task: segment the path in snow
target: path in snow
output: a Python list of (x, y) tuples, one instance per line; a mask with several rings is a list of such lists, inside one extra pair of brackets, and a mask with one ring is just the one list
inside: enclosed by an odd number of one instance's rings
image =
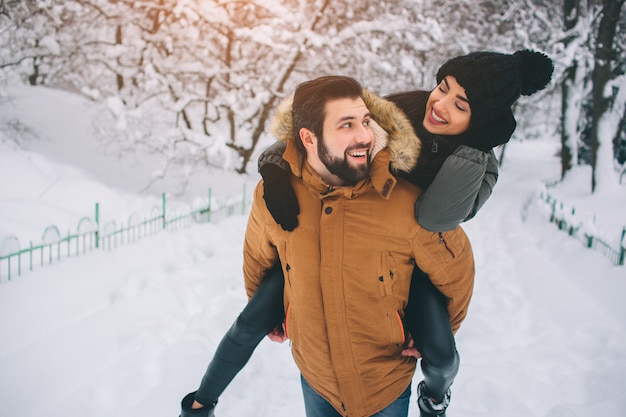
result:
[[(537, 216), (541, 208), (528, 200), (539, 182), (526, 168), (538, 155), (533, 153), (521, 157), (510, 170), (506, 164), (493, 198), (466, 228), (475, 248), (477, 263), (475, 293), (468, 318), (458, 336), (458, 343), (462, 356), (461, 371), (455, 387), (454, 414), (468, 417), (494, 415), (501, 417), (515, 416), (584, 417), (592, 415), (623, 416), (626, 411), (626, 402), (620, 389), (626, 381), (626, 354), (623, 321), (621, 326), (598, 307), (599, 299), (589, 297), (576, 280), (595, 278), (594, 265), (604, 265), (608, 261), (597, 253), (580, 251), (588, 274), (564, 264), (564, 259), (559, 257), (559, 248), (567, 247), (575, 252), (582, 244), (558, 232), (544, 243), (546, 223)], [(607, 285), (600, 275), (597, 285)]]

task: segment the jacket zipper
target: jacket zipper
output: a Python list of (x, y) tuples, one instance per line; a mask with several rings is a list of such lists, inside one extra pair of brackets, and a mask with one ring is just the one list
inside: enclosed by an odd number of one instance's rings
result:
[(406, 337), (405, 339), (406, 334), (402, 320), (398, 311), (396, 311), (396, 317), (398, 321), (402, 335), (402, 341), (401, 345), (404, 345), (406, 341)]
[(442, 232), (438, 232), (439, 236), (439, 240), (440, 244), (443, 244), (445, 248), (452, 257), (454, 260), (455, 256), (455, 255), (452, 251), (448, 246), (443, 236), (443, 234)]

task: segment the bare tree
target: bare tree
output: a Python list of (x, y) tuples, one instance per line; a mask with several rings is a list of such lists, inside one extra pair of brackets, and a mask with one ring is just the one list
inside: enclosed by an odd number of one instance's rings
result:
[(611, 156), (603, 159), (602, 164), (609, 164), (612, 171), (613, 151), (612, 143), (615, 133), (609, 135), (611, 121), (606, 118), (614, 104), (615, 96), (619, 90), (619, 86), (614, 89), (606, 89), (612, 78), (612, 69), (615, 60), (613, 45), (617, 26), (625, 0), (602, 0), (601, 16), (595, 48), (595, 63), (593, 71), (593, 107), (592, 130), (592, 169), (591, 190), (595, 191), (599, 181), (611, 181), (611, 178), (599, 178), (602, 170), (598, 169), (600, 162), (598, 155), (603, 151)]
[[(332, 2), (328, 0), (275, 0), (182, 2), (173, 0), (147, 0), (139, 2), (128, 0), (49, 0), (45, 2), (4, 2), (0, 20), (14, 29), (0, 32), (4, 61), (26, 79), (30, 77), (40, 83), (71, 89), (110, 103), (111, 113), (102, 112), (100, 129), (121, 154), (139, 148), (162, 155), (164, 169), (183, 170), (198, 166), (214, 166), (246, 172), (261, 142), (272, 140), (267, 135), (267, 124), (277, 103), (301, 81), (323, 74), (336, 73), (352, 75), (380, 94), (409, 89), (434, 87), (436, 70), (447, 58), (475, 50), (486, 49), (511, 52), (524, 46), (545, 51), (550, 47), (554, 7), (544, 6), (537, 0), (514, 0), (471, 2), (389, 0), (385, 2)], [(4, 53), (10, 46), (8, 33), (18, 37), (21, 43), (13, 56)], [(46, 25), (35, 25), (34, 18), (44, 19)], [(42, 35), (34, 29), (45, 27)]]
[[(561, 178), (563, 179), (568, 171), (574, 166), (578, 164), (578, 138), (575, 120), (579, 119), (581, 100), (579, 91), (580, 75), (584, 70), (578, 68), (578, 62), (574, 57), (565, 70), (561, 85), (561, 104), (562, 108), (561, 115)], [(563, 42), (565, 50), (571, 49), (579, 49), (578, 41), (581, 34), (574, 32), (579, 23), (579, 16), (586, 8), (581, 6), (581, 0), (564, 0), (563, 5), (563, 13), (566, 36)]]

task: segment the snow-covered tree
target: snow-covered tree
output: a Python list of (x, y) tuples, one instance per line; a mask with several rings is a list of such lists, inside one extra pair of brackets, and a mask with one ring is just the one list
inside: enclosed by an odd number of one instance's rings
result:
[(624, 74), (615, 78), (615, 58), (613, 46), (620, 17), (625, 0), (603, 0), (602, 4), (601, 15), (595, 47), (595, 57), (593, 73), (593, 107), (592, 130), (592, 173), (591, 186), (592, 192), (602, 186), (608, 186), (617, 183), (613, 162), (615, 158), (613, 142), (616, 135), (616, 130), (623, 112), (626, 83)]
[[(272, 141), (265, 132), (274, 107), (301, 81), (324, 74), (336, 73), (354, 76), (367, 87), (381, 94), (417, 88), (434, 88), (436, 69), (448, 58), (478, 50), (509, 52), (528, 47), (558, 57), (558, 38), (562, 37), (560, 0), (449, 1), (445, 0), (383, 0), (379, 2), (333, 2), (329, 0), (266, 0), (234, 1), (212, 0), (68, 0), (31, 0), (23, 2), (5, 1), (0, 4), (0, 44), (3, 68), (42, 84), (72, 89), (109, 104), (110, 113), (103, 113), (99, 129), (117, 151), (126, 153), (140, 147), (162, 155), (165, 169), (192, 169), (196, 166), (214, 166), (246, 172), (261, 144)], [(540, 94), (520, 101), (516, 109), (520, 123), (516, 135), (528, 138), (556, 129), (551, 87)]]
[(566, 66), (561, 84), (561, 92), (562, 96), (561, 105), (562, 109), (561, 116), (561, 178), (563, 179), (569, 170), (574, 166), (578, 165), (578, 122), (582, 109), (582, 90), (581, 86), (584, 82), (585, 68), (578, 68), (585, 63), (580, 60), (581, 43), (585, 42), (587, 38), (579, 32), (587, 26), (583, 23), (585, 16), (580, 16), (587, 11), (587, 7), (581, 6), (580, 0), (563, 0), (563, 11), (565, 35), (563, 41)]
[[(563, 46), (560, 63), (566, 67), (561, 82), (561, 140), (562, 144), (561, 161), (562, 179), (566, 176), (571, 168), (579, 164), (588, 164), (592, 166), (591, 190), (596, 190), (596, 171), (600, 170), (605, 181), (615, 182), (614, 161), (618, 158), (621, 133), (619, 127), (624, 115), (623, 102), (620, 102), (620, 74), (624, 73), (626, 65), (623, 52), (626, 35), (623, 30), (617, 30), (621, 22), (622, 28), (626, 27), (622, 13), (624, 1), (586, 0), (566, 0), (563, 5), (564, 33), (561, 42)], [(598, 159), (598, 148), (602, 150), (602, 157)], [(605, 141), (603, 149), (599, 143)]]
[(41, 7), (38, 1), (28, 0), (26, 1), (4, 1), (0, 10), (0, 22), (1, 26), (0, 35), (0, 68), (16, 74), (22, 75), (23, 80), (32, 85), (44, 83), (52, 74), (54, 65), (52, 63), (62, 52), (56, 36), (58, 32), (60, 16), (56, 16), (49, 8)]

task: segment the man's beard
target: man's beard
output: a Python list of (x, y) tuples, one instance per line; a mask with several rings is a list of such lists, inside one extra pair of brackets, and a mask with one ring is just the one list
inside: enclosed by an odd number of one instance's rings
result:
[[(320, 159), (330, 173), (340, 178), (344, 183), (344, 185), (353, 185), (366, 178), (369, 174), (371, 169), (371, 165), (368, 151), (367, 164), (356, 167), (349, 165), (347, 158), (344, 153), (344, 158), (336, 157), (331, 156), (329, 151), (323, 139), (318, 142), (318, 154)], [(347, 153), (350, 149), (346, 149)]]

